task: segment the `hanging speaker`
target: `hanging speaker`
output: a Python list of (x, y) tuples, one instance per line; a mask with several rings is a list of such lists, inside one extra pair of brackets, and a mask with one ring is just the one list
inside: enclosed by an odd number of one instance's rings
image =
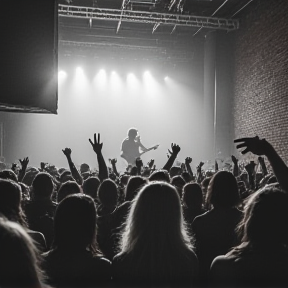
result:
[(1, 0), (1, 15), (0, 19), (1, 27), (0, 64), (0, 111), (11, 111), (45, 113), (52, 113), (57, 114), (58, 96), (58, 78), (57, 74), (58, 66), (57, 52), (58, 44), (57, 0)]

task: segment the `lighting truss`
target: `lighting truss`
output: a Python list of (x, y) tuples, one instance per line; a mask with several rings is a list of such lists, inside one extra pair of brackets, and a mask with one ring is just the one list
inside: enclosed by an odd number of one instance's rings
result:
[(118, 23), (125, 22), (130, 22), (148, 24), (154, 24), (154, 28), (160, 25), (167, 25), (189, 27), (208, 28), (210, 29), (230, 31), (239, 29), (239, 21), (234, 19), (230, 19), (198, 16), (174, 14), (142, 11), (135, 11), (120, 9), (107, 9), (88, 7), (65, 5), (59, 4), (58, 13), (59, 17), (65, 17), (89, 19), (113, 21), (118, 21)]

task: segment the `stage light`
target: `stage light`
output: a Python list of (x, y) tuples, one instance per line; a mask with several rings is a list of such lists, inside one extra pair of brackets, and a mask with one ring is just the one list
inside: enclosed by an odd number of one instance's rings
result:
[(82, 68), (81, 67), (77, 67), (76, 69), (76, 73), (79, 74), (83, 74), (84, 72)]
[(165, 81), (169, 80), (169, 77), (167, 75), (164, 79)]
[(99, 81), (106, 81), (107, 75), (106, 76), (106, 71), (103, 69), (101, 69), (98, 73), (96, 77), (97, 77)]
[(65, 71), (61, 70), (58, 72), (58, 79), (59, 81), (66, 78), (67, 77), (67, 73)]
[(121, 88), (121, 79), (118, 74), (114, 71), (112, 71), (111, 74), (109, 81), (110, 81), (110, 85), (109, 86), (112, 91), (116, 93), (119, 93), (119, 91)]

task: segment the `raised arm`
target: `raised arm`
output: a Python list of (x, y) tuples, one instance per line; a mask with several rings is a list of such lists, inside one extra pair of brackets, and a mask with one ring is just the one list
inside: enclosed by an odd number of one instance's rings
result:
[(170, 155), (165, 165), (164, 165), (163, 169), (168, 171), (169, 173), (169, 171), (173, 165), (174, 162), (177, 156), (181, 149), (179, 145), (172, 143), (171, 144), (171, 150), (172, 150), (171, 152), (168, 148), (168, 151)]
[(69, 148), (64, 148), (66, 149), (62, 149), (62, 151), (66, 157), (68, 162), (71, 173), (73, 177), (79, 185), (82, 185), (83, 183), (83, 179), (77, 168), (75, 166), (72, 160), (71, 153), (72, 155), (72, 150)]
[(205, 177), (204, 177), (202, 172), (202, 168), (204, 164), (204, 162), (200, 161), (199, 165), (196, 167), (197, 171), (197, 183), (199, 183), (199, 184), (203, 181)]
[(278, 154), (270, 143), (264, 139), (261, 139), (257, 136), (252, 138), (242, 138), (234, 140), (234, 143), (240, 143), (236, 147), (237, 149), (244, 148), (244, 150), (240, 153), (245, 154), (251, 152), (254, 154), (261, 156), (261, 155), (265, 155), (270, 163), (276, 177), (279, 183), (284, 190), (288, 191), (288, 168), (282, 159)]
[(233, 174), (235, 177), (239, 176), (239, 173), (238, 160), (233, 154), (231, 157), (231, 158), (234, 165), (233, 168)]
[(250, 161), (250, 163), (246, 165), (245, 166), (246, 172), (247, 170), (249, 183), (251, 189), (254, 190), (256, 189), (255, 176), (255, 169), (256, 165), (254, 161)]
[(260, 156), (259, 155), (258, 160), (260, 164), (263, 176), (265, 177), (268, 173), (264, 158)]
[(98, 139), (97, 141), (96, 134), (95, 132), (94, 134), (94, 141), (93, 143), (91, 139), (89, 139), (90, 144), (91, 144), (93, 149), (97, 156), (97, 158), (99, 169), (99, 177), (100, 181), (102, 181), (106, 179), (108, 179), (108, 171), (102, 152), (103, 143), (100, 143), (100, 133), (98, 133)]
[(22, 182), (23, 179), (25, 175), (27, 167), (29, 162), (29, 158), (27, 157), (23, 159), (24, 160), (19, 159), (20, 165), (21, 163), (21, 168), (18, 175), (18, 181), (21, 182)]
[(143, 160), (142, 162), (141, 158), (136, 158), (136, 163), (137, 171), (138, 175), (141, 175), (141, 173), (143, 165)]
[(114, 159), (109, 159), (110, 162), (112, 166), (112, 169), (114, 173), (118, 178), (120, 175), (117, 170), (116, 164), (117, 162), (117, 158), (112, 158)]
[(185, 165), (187, 170), (189, 174), (193, 179), (194, 176), (190, 165), (192, 162), (192, 158), (190, 157), (186, 157), (185, 161)]

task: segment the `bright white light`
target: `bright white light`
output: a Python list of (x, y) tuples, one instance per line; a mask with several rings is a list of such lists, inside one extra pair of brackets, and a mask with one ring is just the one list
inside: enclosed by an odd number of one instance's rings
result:
[(169, 80), (169, 77), (167, 75), (164, 79), (165, 81)]
[(105, 81), (106, 81), (107, 75), (106, 76), (106, 71), (103, 69), (101, 69), (98, 73), (96, 77), (97, 77), (100, 82)]
[(58, 72), (58, 80), (60, 81), (64, 80), (67, 76), (67, 73), (64, 71), (62, 70)]
[(105, 70), (103, 69), (101, 69), (96, 75), (93, 81), (96, 88), (99, 88), (104, 89), (107, 85), (106, 86), (107, 80), (107, 74)]
[(148, 70), (144, 72), (144, 76), (151, 76), (150, 70), (149, 72)]
[(76, 73), (79, 74), (83, 74), (84, 72), (82, 68), (81, 67), (77, 67), (76, 69)]
[(87, 81), (88, 81), (84, 71), (82, 67), (78, 67), (77, 66), (76, 71), (73, 81), (73, 85), (75, 85), (75, 89), (79, 90), (83, 89), (84, 86), (87, 85)]
[(136, 80), (136, 76), (132, 73), (129, 73), (127, 76), (127, 80), (133, 81)]
[(158, 84), (156, 80), (150, 72), (151, 71), (145, 71), (143, 75), (143, 82), (146, 93), (148, 93), (150, 97), (156, 96), (159, 91), (157, 91), (159, 85)]
[(121, 89), (121, 79), (118, 74), (114, 71), (112, 71), (110, 78), (110, 82), (109, 86), (112, 91), (118, 94), (120, 89)]
[(139, 88), (139, 82), (137, 78), (133, 73), (129, 73), (127, 76), (127, 85), (129, 89), (135, 89)]

